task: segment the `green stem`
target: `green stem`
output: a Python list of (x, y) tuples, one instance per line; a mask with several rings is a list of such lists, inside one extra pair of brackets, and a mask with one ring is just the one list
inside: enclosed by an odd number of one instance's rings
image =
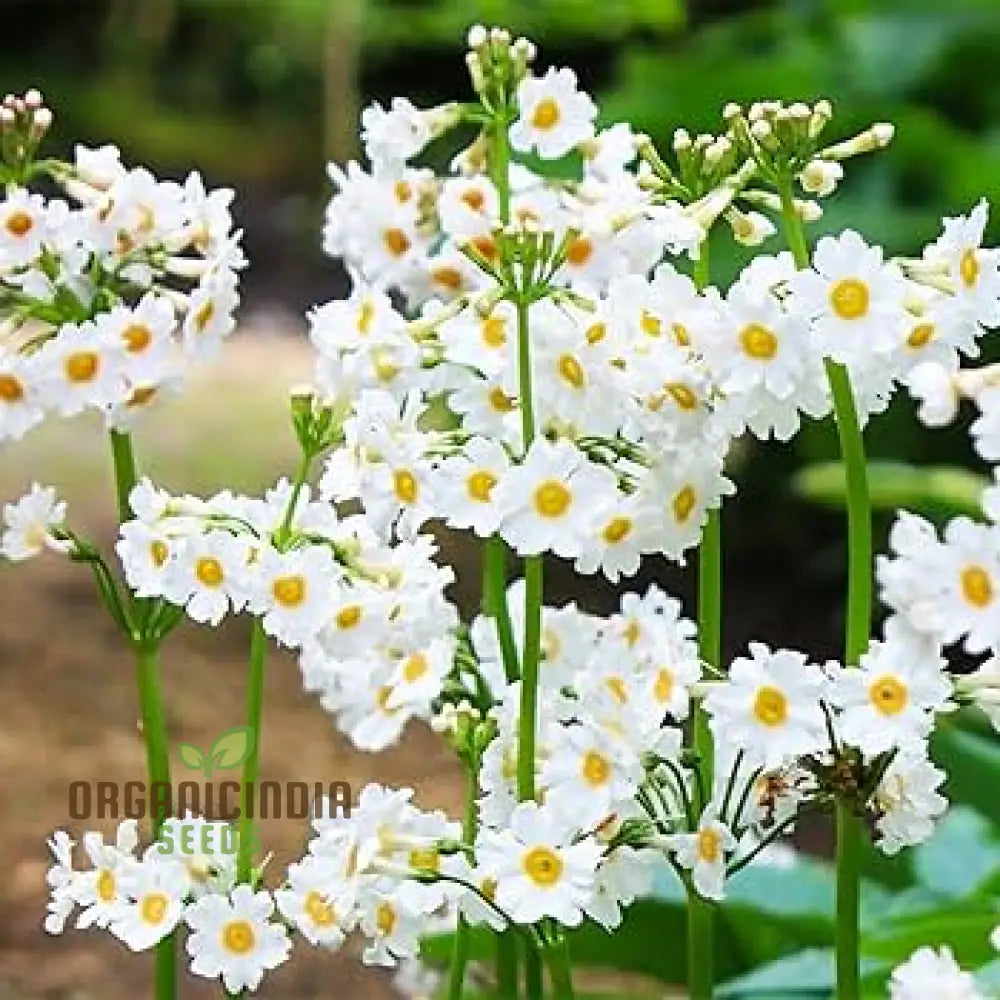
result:
[(496, 935), (496, 979), (497, 995), (500, 1000), (516, 1000), (518, 993), (518, 960), (517, 947), (518, 941), (513, 928), (508, 928)]
[(573, 1000), (574, 996), (572, 981), (572, 968), (568, 943), (564, 935), (560, 934), (558, 939), (554, 945), (546, 951), (546, 956), (550, 978), (556, 1000)]
[(508, 683), (516, 681), (520, 673), (516, 643), (509, 609), (506, 599), (507, 577), (507, 550), (503, 539), (498, 535), (492, 535), (483, 544), (483, 576), (482, 599), (483, 610), (486, 615), (495, 619), (502, 657), (504, 672)]
[[(856, 665), (870, 638), (872, 566), (871, 512), (863, 437), (849, 375), (845, 367), (827, 359), (825, 365), (832, 396), (841, 454), (846, 473), (848, 536), (848, 583), (845, 646), (845, 665)], [(848, 803), (838, 799), (836, 806), (836, 827), (837, 907), (836, 934), (837, 1000), (858, 1000), (860, 993), (860, 966), (858, 937), (862, 830)], [(809, 255), (801, 221), (794, 207), (791, 177), (784, 177), (778, 185), (782, 206), (782, 220), (788, 243), (799, 269), (809, 266)]]
[[(698, 584), (698, 621), (699, 655), (703, 662), (717, 669), (721, 664), (722, 564), (721, 510), (715, 509), (708, 512), (699, 547)], [(713, 935), (714, 909), (689, 886), (686, 911), (687, 933), (688, 987), (693, 1000), (711, 997), (714, 979)], [(696, 787), (697, 804), (696, 815), (700, 817), (712, 795), (714, 766), (714, 746), (707, 714), (699, 702), (694, 708), (691, 732), (692, 747), (697, 756)], [(704, 289), (710, 282), (709, 244), (707, 239), (701, 244), (699, 256), (694, 265), (694, 280), (698, 289)]]
[[(133, 639), (143, 738), (146, 750), (148, 782), (150, 787), (170, 784), (170, 764), (165, 711), (159, 679), (158, 645), (155, 641), (145, 642), (140, 634), (133, 634)], [(110, 436), (119, 522), (123, 523), (133, 518), (129, 497), (139, 479), (131, 437), (128, 433), (111, 431)], [(154, 975), (156, 1000), (173, 1000), (176, 996), (176, 944), (173, 932), (157, 943)], [(157, 807), (152, 819), (154, 839), (158, 838), (167, 816), (166, 803), (162, 797), (150, 795)], [(138, 599), (129, 597), (128, 620), (134, 622)]]
[(526, 1000), (541, 1000), (544, 994), (542, 961), (541, 954), (532, 943), (527, 943), (525, 950), (525, 994)]
[(714, 979), (713, 960), (714, 911), (711, 904), (699, 896), (693, 888), (689, 886), (687, 900), (687, 921), (688, 993), (691, 1000), (712, 1000)]
[(254, 617), (251, 628), (250, 654), (246, 698), (246, 723), (252, 734), (253, 740), (251, 749), (243, 765), (240, 814), (238, 824), (237, 879), (239, 883), (249, 883), (252, 875), (253, 859), (253, 818), (250, 807), (250, 798), (257, 783), (259, 770), (262, 706), (267, 647), (267, 638), (261, 619)]
[(525, 619), (524, 642), (521, 682), (517, 764), (517, 790), (519, 802), (533, 800), (535, 795), (535, 743), (537, 723), (537, 697), (541, 643), (541, 610), (543, 594), (543, 562), (541, 556), (531, 556), (524, 560), (525, 594)]
[[(447, 1000), (461, 1000), (471, 945), (470, 927), (463, 916), (459, 913), (455, 936), (448, 981)], [(468, 766), (465, 808), (462, 831), (464, 843), (470, 844), (475, 841), (478, 827), (478, 780), (479, 760), (472, 759)]]

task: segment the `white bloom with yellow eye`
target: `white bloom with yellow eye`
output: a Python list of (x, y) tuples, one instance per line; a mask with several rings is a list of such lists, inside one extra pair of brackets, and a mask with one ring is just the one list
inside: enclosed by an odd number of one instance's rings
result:
[(794, 296), (789, 307), (812, 321), (816, 348), (821, 355), (839, 362), (864, 368), (878, 363), (875, 359), (887, 357), (899, 342), (908, 320), (904, 309), (905, 284), (896, 266), (884, 262), (881, 247), (870, 247), (855, 231), (847, 230), (839, 235), (822, 237), (817, 243), (813, 258), (813, 268), (797, 272), (789, 281)]
[(515, 923), (532, 924), (545, 917), (552, 917), (565, 927), (579, 926), (583, 918), (583, 908), (589, 901), (594, 888), (595, 875), (603, 850), (592, 837), (573, 841), (574, 826), (568, 824), (553, 808), (523, 801), (511, 814), (509, 827), (501, 831), (482, 829), (476, 841), (476, 855), (482, 868), (490, 873), (496, 881), (495, 902)]
[(367, 465), (363, 473), (360, 494), (367, 515), (378, 532), (385, 532), (394, 526), (399, 538), (412, 538), (423, 524), (437, 513), (434, 491), (435, 479), (431, 463), (421, 456), (423, 449), (414, 441), (402, 446), (389, 446), (384, 450), (381, 461)]
[(621, 576), (633, 576), (639, 569), (642, 555), (658, 550), (662, 520), (655, 506), (648, 499), (641, 499), (633, 495), (624, 495), (616, 491), (605, 498), (607, 502), (594, 507), (582, 549), (574, 565), (577, 572), (588, 576), (600, 570), (611, 583), (617, 583)]
[(943, 674), (944, 660), (938, 655), (936, 645), (902, 627), (894, 627), (887, 633), (885, 641), (872, 641), (856, 668), (837, 668), (829, 692), (829, 699), (839, 710), (835, 728), (840, 738), (869, 757), (894, 749), (906, 750), (921, 746), (933, 726), (934, 713), (947, 708), (951, 687)]
[(361, 116), (361, 136), (369, 161), (378, 169), (389, 168), (400, 165), (422, 152), (432, 136), (428, 115), (416, 108), (407, 98), (394, 97), (388, 110), (376, 102), (366, 107)]
[(399, 338), (406, 320), (395, 310), (389, 297), (383, 292), (356, 279), (349, 298), (330, 301), (316, 308), (308, 315), (311, 341), (320, 354), (336, 358), (344, 351), (356, 350), (367, 345), (392, 344)]
[(46, 207), (44, 200), (40, 195), (32, 194), (21, 188), (12, 188), (0, 204), (0, 271), (22, 267), (35, 261), (41, 253), (43, 243), (47, 236)]
[(540, 437), (534, 441), (522, 463), (513, 467), (498, 488), (497, 501), (504, 513), (501, 528), (502, 537), (522, 556), (551, 551), (566, 558), (572, 558), (580, 554), (583, 548), (587, 523), (593, 506), (617, 491), (616, 477), (609, 469), (591, 464), (573, 444), (565, 440), (552, 443)]
[(644, 775), (639, 756), (629, 746), (598, 727), (585, 723), (563, 727), (560, 738), (551, 756), (542, 767), (540, 784), (545, 790), (546, 806), (562, 812), (568, 822), (583, 830), (593, 829), (612, 816), (629, 809)]
[(765, 767), (778, 767), (790, 758), (821, 750), (827, 743), (824, 717), (819, 701), (825, 687), (823, 675), (817, 667), (808, 663), (804, 654), (789, 650), (771, 651), (765, 644), (754, 642), (750, 644), (750, 656), (733, 660), (727, 681), (712, 685), (703, 702), (718, 743), (730, 743), (744, 750), (745, 754)]
[(557, 159), (567, 154), (580, 143), (593, 137), (597, 108), (587, 94), (578, 90), (576, 74), (568, 68), (557, 69), (552, 66), (543, 78), (527, 77), (519, 84), (517, 98), (520, 115), (510, 129), (510, 145), (517, 151), (526, 153), (535, 150), (542, 159)]
[(446, 359), (454, 364), (468, 366), (488, 376), (496, 375), (508, 368), (516, 366), (517, 334), (515, 307), (510, 303), (501, 301), (485, 316), (471, 308), (464, 310), (456, 317), (443, 323), (439, 329), (439, 336), (443, 346)]
[(158, 859), (154, 854), (149, 854), (141, 864), (121, 874), (120, 887), (128, 900), (110, 921), (110, 932), (134, 952), (148, 950), (173, 931), (183, 916), (185, 898), (189, 890), (189, 879), (185, 866), (178, 861)]
[(1000, 642), (1000, 532), (997, 527), (978, 524), (965, 517), (952, 519), (946, 526), (939, 559), (927, 569), (934, 574), (927, 584), (936, 585), (937, 594), (930, 620), (936, 629), (941, 642), (946, 645), (964, 638), (964, 648), (974, 654), (996, 648)]
[(471, 529), (480, 537), (487, 537), (497, 531), (501, 518), (501, 511), (497, 502), (497, 489), (510, 468), (510, 459), (505, 449), (498, 443), (482, 437), (474, 437), (464, 445), (461, 452), (444, 460), (438, 467), (435, 478), (435, 494), (439, 509), (450, 528)]
[(335, 591), (342, 574), (327, 545), (316, 544), (280, 552), (269, 546), (258, 552), (250, 576), (253, 589), (249, 598), (249, 610), (262, 618), (264, 630), (285, 646), (300, 647), (315, 636), (327, 624), (330, 607), (330, 594)]
[(968, 215), (943, 219), (943, 234), (932, 244), (925, 248), (924, 257), (930, 264), (945, 269), (954, 291), (956, 303), (975, 322), (991, 328), (1000, 325), (1000, 256), (995, 249), (983, 249), (982, 244), (989, 211), (987, 200), (981, 199)]
[(121, 398), (126, 388), (122, 353), (119, 346), (95, 323), (87, 322), (80, 325), (64, 324), (54, 338), (45, 343), (36, 356), (39, 368), (44, 374), (44, 391), (53, 408), (65, 416), (72, 416), (88, 408), (104, 408), (110, 406)]
[(399, 661), (394, 674), (389, 681), (392, 690), (386, 702), (387, 710), (404, 709), (408, 711), (429, 714), (432, 702), (440, 696), (443, 683), (454, 663), (455, 643), (452, 638), (439, 638), (434, 640), (425, 648), (408, 652)]
[(819, 198), (825, 197), (832, 194), (844, 174), (842, 165), (836, 161), (820, 159), (814, 159), (808, 163), (798, 175), (798, 179), (804, 191)]
[(258, 989), (265, 972), (278, 968), (289, 957), (291, 946), (287, 930), (283, 925), (273, 920), (274, 900), (268, 891), (255, 892), (249, 885), (242, 884), (234, 888), (229, 897), (213, 894), (203, 896), (187, 909), (185, 918), (192, 931), (187, 940), (186, 948), (191, 958), (190, 970), (195, 975), (210, 979), (221, 978), (226, 990), (232, 993)]
[(361, 959), (365, 965), (393, 967), (402, 959), (415, 957), (419, 953), (421, 936), (425, 931), (428, 918), (426, 914), (415, 912), (409, 907), (396, 879), (384, 878), (364, 887), (357, 904), (359, 917), (358, 927), (367, 940)]
[(442, 182), (437, 205), (441, 225), (443, 230), (459, 242), (489, 235), (493, 226), (499, 218), (499, 198), (493, 182), (483, 174), (474, 176), (447, 178)]
[(106, 928), (118, 913), (121, 905), (127, 901), (122, 882), (123, 877), (133, 872), (139, 865), (135, 853), (138, 843), (138, 829), (135, 820), (126, 820), (118, 826), (114, 844), (106, 844), (101, 833), (92, 831), (85, 833), (83, 840), (83, 847), (92, 867), (80, 873), (76, 899), (81, 909), (76, 922), (77, 929), (87, 929), (91, 927)]
[(987, 995), (980, 991), (972, 974), (962, 970), (949, 947), (943, 946), (936, 950), (928, 945), (918, 949), (903, 963), (894, 969), (888, 984), (888, 1000), (987, 1000)]
[(122, 525), (115, 550), (122, 564), (129, 587), (140, 597), (158, 597), (163, 595), (171, 561), (177, 549), (177, 541), (161, 529), (138, 520), (132, 520)]
[(178, 546), (175, 558), (169, 562), (169, 570), (164, 579), (164, 596), (173, 603), (184, 606), (189, 617), (198, 622), (218, 625), (228, 611), (238, 612), (245, 605), (248, 592), (248, 569), (250, 565), (251, 547), (247, 539), (222, 530), (211, 530), (203, 535), (189, 537)]
[(223, 340), (236, 328), (234, 313), (239, 303), (236, 276), (231, 272), (224, 270), (207, 275), (191, 293), (182, 328), (185, 354), (194, 360), (210, 360), (216, 356)]
[(286, 887), (275, 891), (275, 899), (279, 910), (311, 944), (330, 949), (338, 948), (344, 941), (354, 922), (354, 889), (352, 883), (344, 877), (340, 864), (334, 859), (311, 855), (289, 867)]
[(462, 418), (463, 429), (472, 434), (495, 438), (516, 450), (521, 450), (521, 417), (518, 398), (507, 387), (504, 370), (500, 369), (497, 374), (484, 379), (468, 371), (453, 379), (448, 396), (448, 407)]
[(724, 898), (727, 856), (737, 848), (737, 841), (730, 829), (718, 819), (710, 808), (702, 814), (697, 831), (692, 833), (669, 835), (663, 838), (664, 845), (673, 852), (679, 865), (692, 873), (692, 880), (697, 893), (705, 899), (720, 900)]
[(41, 554), (46, 548), (59, 552), (67, 552), (70, 543), (57, 540), (52, 533), (66, 522), (66, 503), (59, 500), (53, 488), (33, 484), (29, 492), (14, 503), (6, 504), (3, 509), (3, 531), (0, 535), (0, 556), (12, 561), (22, 561)]
[(44, 393), (44, 371), (39, 365), (36, 356), (11, 353), (0, 347), (0, 440), (18, 440), (29, 430), (42, 421), (47, 400)]
[(108, 340), (119, 345), (123, 358), (122, 370), (130, 383), (155, 384), (161, 372), (170, 370), (170, 363), (174, 358), (177, 345), (174, 338), (177, 322), (173, 304), (166, 298), (151, 292), (145, 295), (134, 308), (119, 306), (97, 317), (94, 322)]

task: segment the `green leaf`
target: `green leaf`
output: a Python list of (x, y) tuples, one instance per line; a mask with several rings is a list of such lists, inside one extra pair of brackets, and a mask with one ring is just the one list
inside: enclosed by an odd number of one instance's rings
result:
[(221, 735), (212, 746), (212, 759), (217, 769), (233, 769), (242, 765), (252, 752), (255, 742), (255, 734), (252, 727), (243, 726), (231, 729)]
[(905, 961), (919, 947), (926, 945), (950, 947), (961, 965), (972, 969), (995, 957), (995, 951), (989, 941), (990, 935), (1000, 919), (994, 902), (977, 906), (966, 900), (960, 903), (952, 903), (916, 916), (885, 921), (876, 933), (864, 935), (862, 941), (862, 953), (871, 958), (880, 959), (893, 966)]
[[(791, 954), (720, 986), (714, 994), (720, 1000), (740, 1000), (753, 997), (757, 1000), (791, 1000), (795, 998), (828, 998), (833, 994), (835, 987), (835, 958), (833, 948), (810, 948)], [(881, 963), (868, 961), (861, 964), (865, 974), (880, 975)]]
[(944, 899), (956, 899), (970, 894), (1000, 868), (1000, 843), (994, 838), (988, 821), (967, 807), (958, 806), (951, 809), (930, 839), (916, 848), (913, 857), (914, 871), (920, 883)]
[(178, 745), (178, 755), (182, 763), (187, 767), (193, 770), (203, 771), (208, 760), (202, 750), (191, 744), (182, 743)]
[[(991, 482), (977, 473), (949, 466), (921, 467), (893, 461), (873, 461), (868, 463), (868, 476), (872, 504), (875, 509), (892, 510), (903, 508), (931, 516), (947, 517), (961, 514), (981, 518), (981, 493)], [(798, 471), (792, 478), (793, 490), (802, 498), (814, 503), (839, 508), (844, 506), (846, 493), (843, 465), (838, 461), (810, 465)]]
[(997, 791), (1000, 786), (1000, 741), (993, 735), (985, 735), (965, 729), (939, 727), (931, 739), (932, 758), (949, 774), (945, 792), (950, 801), (966, 803), (1000, 827), (1000, 796)]

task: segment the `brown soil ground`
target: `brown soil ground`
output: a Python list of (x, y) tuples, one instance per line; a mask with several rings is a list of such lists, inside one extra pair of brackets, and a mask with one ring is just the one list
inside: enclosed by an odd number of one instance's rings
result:
[[(144, 778), (144, 752), (137, 728), (137, 702), (129, 654), (96, 601), (87, 571), (49, 555), (25, 566), (0, 566), (0, 852), (7, 874), (0, 882), (0, 1000), (130, 999), (149, 995), (149, 957), (134, 957), (101, 932), (68, 931), (63, 938), (48, 937), (41, 927), (45, 903), (46, 837), (59, 826), (79, 835), (85, 825), (68, 819), (68, 786), (71, 781), (130, 781)], [(222, 365), (210, 370), (182, 401), (167, 406), (136, 434), (145, 468), (170, 487), (205, 491), (222, 484), (259, 489), (295, 458), (282, 402), (287, 386), (308, 376), (308, 354), (284, 341), (256, 338), (233, 342)], [(290, 657), (274, 653), (269, 661), (262, 752), (263, 780), (349, 781), (356, 789), (371, 781), (416, 787), (420, 803), (457, 813), (461, 795), (461, 776), (445, 746), (427, 728), (413, 726), (399, 747), (378, 756), (360, 754), (335, 732), (322, 708), (302, 691), (297, 667)], [(164, 678), (172, 746), (184, 741), (207, 747), (221, 731), (241, 723), (246, 647), (246, 622), (237, 621), (219, 631), (183, 626), (170, 638), (164, 654)], [(68, 499), (73, 526), (108, 546), (114, 534), (110, 480), (101, 432), (78, 422), (47, 427), (0, 456), (0, 500), (16, 496), (35, 479), (57, 485)], [(379, 998), (393, 996), (388, 975), (363, 968), (352, 950), (329, 956), (302, 946), (291, 963), (265, 981), (261, 996), (289, 998)], [(302, 820), (261, 821), (264, 849), (274, 851), (276, 869), (300, 852), (308, 830)], [(219, 996), (219, 987), (182, 974), (183, 997)], [(174, 754), (174, 776), (198, 777), (184, 769)]]

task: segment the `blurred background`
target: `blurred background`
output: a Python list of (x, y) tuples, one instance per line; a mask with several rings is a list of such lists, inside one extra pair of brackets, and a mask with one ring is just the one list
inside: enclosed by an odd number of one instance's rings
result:
[[(985, 0), (471, 0), (3, 0), (0, 90), (39, 86), (57, 115), (48, 152), (67, 155), (74, 142), (118, 144), (129, 161), (178, 178), (195, 166), (215, 185), (233, 186), (249, 258), (242, 326), (221, 364), (139, 431), (144, 468), (173, 489), (261, 488), (294, 461), (284, 404), (286, 387), (310, 374), (303, 311), (345, 290), (345, 276), (318, 248), (323, 206), (330, 193), (323, 165), (358, 155), (357, 117), (365, 103), (404, 93), (420, 106), (467, 95), (462, 43), (469, 23), (502, 24), (539, 42), (539, 64), (570, 64), (599, 102), (602, 124), (625, 119), (666, 146), (675, 127), (713, 131), (726, 100), (830, 98), (837, 112), (830, 134), (847, 137), (874, 121), (892, 121), (898, 137), (886, 153), (848, 164), (848, 175), (814, 232), (854, 225), (893, 253), (911, 253), (938, 232), (942, 215), (965, 213), (980, 196), (1000, 193), (1000, 2)], [(84, 571), (46, 560), (16, 571), (0, 566), (0, 853), (15, 869), (0, 889), (0, 998), (143, 996), (146, 966), (113, 945), (80, 934), (58, 944), (42, 934), (44, 835), (67, 822), (65, 791), (68, 780), (128, 780), (142, 771), (130, 666), (117, 638), (96, 609)], [(726, 648), (735, 654), (751, 636), (829, 656), (839, 651), (843, 578), (842, 523), (839, 511), (812, 506), (791, 486), (796, 469), (836, 454), (832, 427), (810, 424), (789, 448), (755, 444), (739, 448), (732, 465), (741, 495), (726, 511)], [(373, 759), (353, 754), (301, 690), (295, 664), (276, 656), (269, 678), (264, 777), (415, 783), (425, 804), (454, 807), (460, 798), (456, 775), (436, 738), (412, 731), (400, 749)], [(238, 721), (246, 634), (238, 622), (221, 635), (183, 628), (167, 649), (166, 679), (174, 739), (202, 744)], [(34, 479), (58, 484), (70, 501), (74, 523), (107, 543), (113, 534), (108, 468), (97, 428), (50, 425), (0, 456), (0, 501), (18, 494)], [(917, 463), (974, 466), (964, 431), (922, 432), (904, 397), (868, 433), (870, 453)], [(285, 969), (264, 996), (388, 996), (388, 981), (340, 959)], [(575, 598), (591, 610), (608, 610), (611, 589), (552, 569), (553, 599)], [(689, 598), (694, 572), (653, 563), (633, 587), (654, 579)], [(720, 238), (712, 253), (716, 281), (727, 282), (741, 262), (730, 240)], [(263, 836), (280, 854), (297, 850), (303, 830), (277, 824)], [(443, 540), (467, 581), (474, 580), (472, 552), (463, 537)], [(476, 599), (469, 582), (457, 595), (469, 607)], [(879, 515), (877, 543), (882, 546), (888, 514)]]

